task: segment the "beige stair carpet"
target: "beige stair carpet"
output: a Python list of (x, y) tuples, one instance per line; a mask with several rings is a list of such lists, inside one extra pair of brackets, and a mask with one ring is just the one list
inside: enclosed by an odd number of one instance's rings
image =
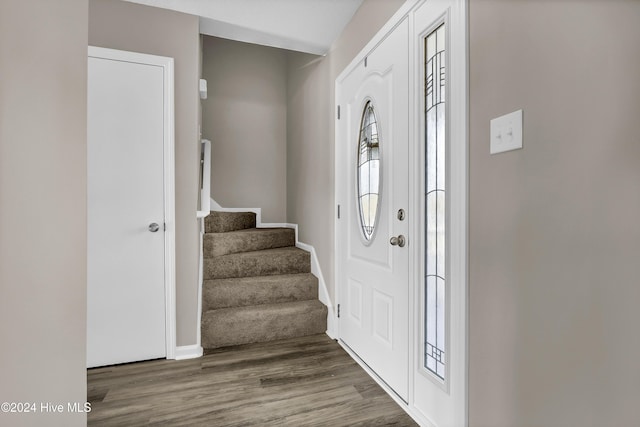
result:
[(255, 342), (264, 342), (326, 332), (327, 308), (318, 299), (318, 279), (311, 274), (310, 253), (295, 247), (295, 231), (288, 228), (256, 228), (256, 215), (251, 212), (213, 212), (205, 219), (203, 303), (202, 330), (202, 343), (204, 348), (215, 348)]

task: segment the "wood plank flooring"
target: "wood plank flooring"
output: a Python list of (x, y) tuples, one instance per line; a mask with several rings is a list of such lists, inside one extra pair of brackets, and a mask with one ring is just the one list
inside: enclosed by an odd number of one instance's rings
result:
[(323, 334), (266, 343), (243, 345), (210, 351), (202, 358), (182, 361), (158, 360), (98, 368), (88, 369), (88, 400), (92, 405), (92, 410), (88, 415), (88, 426), (131, 426), (154, 425), (183, 426), (332, 426), (413, 426), (417, 425), (347, 354), (336, 342)]

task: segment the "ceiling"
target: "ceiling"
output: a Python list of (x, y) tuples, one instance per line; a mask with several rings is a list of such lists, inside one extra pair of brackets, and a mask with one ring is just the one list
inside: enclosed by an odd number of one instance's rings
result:
[(136, 3), (178, 11), (200, 16), (200, 32), (207, 35), (321, 55), (326, 54), (334, 40), (339, 36), (358, 8), (363, 0), (124, 0)]

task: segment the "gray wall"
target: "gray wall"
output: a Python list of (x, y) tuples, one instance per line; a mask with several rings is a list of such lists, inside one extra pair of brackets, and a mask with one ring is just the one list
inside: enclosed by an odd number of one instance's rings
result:
[(176, 275), (177, 345), (191, 345), (196, 343), (198, 288), (199, 231), (196, 216), (199, 182), (199, 107), (198, 80), (200, 75), (199, 64), (199, 22), (197, 17), (163, 9), (149, 7), (117, 0), (89, 0), (89, 41), (90, 45), (171, 57), (175, 59), (175, 140), (176, 236)]
[(0, 6), (0, 339), (0, 402), (36, 402), (37, 414), (0, 414), (0, 424), (15, 426), (81, 426), (86, 424), (86, 414), (48, 414), (40, 412), (40, 402), (68, 403), (86, 401), (86, 116), (87, 0), (32, 1), (2, 0)]
[(403, 0), (365, 0), (343, 32), (333, 45), (326, 58), (300, 53), (290, 53), (288, 62), (287, 113), (287, 221), (299, 224), (300, 240), (314, 246), (332, 299), (335, 293), (333, 277), (334, 273), (334, 229), (333, 224), (335, 212), (334, 199), (334, 105), (335, 79), (358, 53), (404, 2)]
[(203, 36), (203, 77), (208, 83), (208, 99), (203, 101), (203, 137), (212, 141), (212, 163), (211, 190), (213, 199), (223, 207), (238, 208), (262, 207), (262, 220), (268, 222), (286, 222), (286, 190), (287, 172), (286, 168), (287, 78), (286, 51), (278, 49), (233, 41), (209, 36)]
[[(470, 426), (640, 426), (640, 342), (638, 338), (640, 287), (640, 1), (522, 1), (472, 0), (470, 6)], [(524, 150), (489, 156), (489, 120), (522, 107), (524, 111)]]

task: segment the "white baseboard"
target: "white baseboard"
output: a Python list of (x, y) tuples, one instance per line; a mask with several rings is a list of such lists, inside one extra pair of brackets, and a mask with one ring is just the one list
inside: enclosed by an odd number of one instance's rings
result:
[(224, 209), (212, 198), (210, 198), (210, 209), (215, 211), (219, 211), (222, 209)]
[(336, 341), (339, 337), (337, 329), (337, 319), (335, 311), (331, 309), (330, 308), (328, 312), (327, 323), (327, 329), (326, 334), (332, 339)]
[(327, 286), (322, 273), (317, 255), (314, 247), (305, 243), (298, 241), (296, 231), (296, 246), (311, 253), (311, 271), (318, 279), (318, 296), (320, 301), (327, 306), (328, 310), (327, 321), (327, 335), (333, 339), (337, 339), (336, 323), (336, 319), (334, 307), (329, 295)]
[(203, 348), (198, 344), (194, 344), (196, 345), (177, 346), (175, 352), (175, 360), (183, 360), (197, 358), (203, 356)]

